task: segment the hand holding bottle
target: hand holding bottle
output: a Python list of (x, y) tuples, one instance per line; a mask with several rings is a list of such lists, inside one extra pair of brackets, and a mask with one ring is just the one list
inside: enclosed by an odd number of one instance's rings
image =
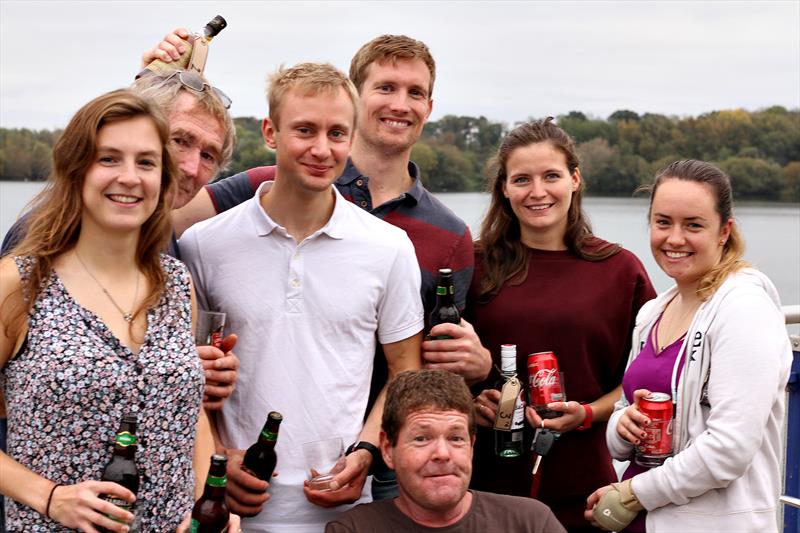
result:
[(495, 389), (486, 389), (479, 394), (475, 401), (477, 418), (476, 421), (479, 425), (490, 428), (494, 426), (501, 395), (500, 391)]
[(429, 335), (432, 339), (423, 341), (422, 347), (424, 367), (428, 369), (448, 370), (464, 377), (468, 385), (484, 380), (490, 372), (492, 362), (490, 353), (482, 344), (472, 325), (462, 318), (460, 324), (442, 323), (437, 325), (432, 328)]
[(141, 68), (145, 67), (155, 60), (160, 60), (166, 63), (170, 63), (179, 60), (182, 54), (187, 51), (187, 46), (188, 39), (191, 33), (187, 28), (180, 27), (174, 29), (152, 48), (146, 51), (142, 56)]
[[(136, 499), (134, 493), (114, 482), (85, 481), (74, 485), (58, 486), (52, 493), (49, 509), (49, 517), (66, 527), (89, 532), (96, 532), (99, 526), (109, 531), (120, 532), (126, 532), (129, 528), (122, 522), (131, 523), (135, 515), (101, 498), (100, 494), (109, 495), (133, 503)], [(113, 517), (117, 520), (112, 520), (109, 516)]]
[(263, 506), (271, 497), (267, 491), (269, 483), (261, 480), (246, 471), (242, 467), (245, 451), (229, 449), (224, 452), (228, 455), (227, 470), (228, 481), (227, 485), (226, 500), (230, 511), (241, 516), (254, 516), (263, 510)]

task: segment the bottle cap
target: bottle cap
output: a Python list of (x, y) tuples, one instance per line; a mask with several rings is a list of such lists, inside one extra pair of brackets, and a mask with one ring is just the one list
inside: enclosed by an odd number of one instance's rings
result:
[(227, 24), (226, 20), (220, 15), (216, 15), (211, 21), (207, 23), (206, 28), (209, 37), (214, 37), (224, 29), (226, 28)]
[(516, 345), (512, 344), (503, 344), (501, 347), (501, 370), (504, 372), (516, 372), (516, 356), (517, 354)]

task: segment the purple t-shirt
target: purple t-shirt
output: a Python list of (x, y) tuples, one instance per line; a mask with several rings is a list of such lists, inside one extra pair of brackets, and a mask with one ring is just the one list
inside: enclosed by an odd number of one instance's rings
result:
[[(685, 336), (681, 336), (657, 354), (653, 341), (654, 332), (656, 332), (661, 319), (660, 316), (648, 335), (644, 347), (625, 372), (622, 382), (624, 395), (629, 403), (633, 403), (634, 391), (638, 389), (646, 389), (654, 393), (658, 392), (665, 393), (671, 396), (671, 380), (673, 368)], [(632, 533), (644, 533), (646, 529), (646, 511), (641, 511), (624, 531)], [(631, 461), (622, 477), (622, 480), (629, 479), (649, 469)], [(677, 379), (679, 381), (685, 359), (681, 358), (678, 367)]]

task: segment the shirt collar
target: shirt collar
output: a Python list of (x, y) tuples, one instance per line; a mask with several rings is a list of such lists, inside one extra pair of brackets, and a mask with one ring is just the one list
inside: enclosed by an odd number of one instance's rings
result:
[[(412, 179), (412, 184), (410, 188), (406, 193), (406, 197), (411, 197), (417, 204), (422, 197), (424, 190), (420, 178), (420, 169), (414, 162), (409, 160), (408, 167), (408, 172)], [(369, 177), (363, 175), (354, 164), (351, 158), (348, 157), (347, 163), (342, 174), (337, 180), (338, 185), (349, 185), (357, 179), (362, 178), (368, 181)]]
[[(265, 211), (260, 203), (260, 198), (270, 190), (274, 183), (273, 181), (266, 181), (259, 186), (252, 200), (253, 203), (251, 207), (255, 212), (255, 216), (256, 230), (258, 235), (263, 236), (271, 234), (274, 230), (278, 229), (283, 235), (288, 235), (285, 229), (274, 221)], [(307, 238), (312, 238), (323, 233), (334, 239), (342, 239), (344, 235), (343, 219), (346, 217), (346, 201), (332, 184), (331, 188), (333, 192), (335, 201), (333, 213), (325, 225)]]

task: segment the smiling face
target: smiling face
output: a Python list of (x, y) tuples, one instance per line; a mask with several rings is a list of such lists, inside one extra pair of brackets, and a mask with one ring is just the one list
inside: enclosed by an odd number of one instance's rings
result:
[(82, 227), (96, 226), (111, 231), (138, 230), (155, 210), (160, 192), (162, 173), (162, 147), (156, 127), (150, 117), (140, 116), (134, 118), (110, 123), (102, 127), (97, 133), (94, 160), (85, 175), (82, 190)]
[(170, 136), (179, 173), (176, 192), (172, 208), (177, 209), (187, 204), (218, 172), (225, 134), (224, 124), (210, 113), (199, 108), (193, 95), (182, 90), (169, 116)]
[(333, 92), (323, 91), (316, 94), (309, 94), (296, 87), (285, 94), (280, 104), (279, 124), (275, 124), (269, 119), (265, 119), (262, 126), (264, 137), (268, 146), (276, 150), (277, 168), (277, 179), (299, 191), (312, 192), (327, 191), (333, 182), (343, 171), (351, 146), (355, 111), (353, 103), (344, 88), (335, 88)]
[(425, 123), (431, 113), (432, 103), (429, 92), (431, 78), (429, 68), (421, 59), (399, 59), (394, 62), (374, 62), (367, 67), (367, 74), (360, 91), (358, 130), (359, 141), (381, 150), (396, 153), (410, 150), (413, 145), (420, 137)]
[(650, 242), (652, 254), (660, 267), (666, 274), (675, 280), (679, 287), (693, 288), (703, 276), (720, 261), (724, 243), (729, 237), (733, 221), (730, 219), (723, 224), (716, 209), (714, 194), (709, 186), (701, 183), (673, 178), (666, 178), (659, 185), (652, 199), (650, 217)]
[(454, 510), (466, 495), (472, 471), (473, 440), (470, 436), (468, 415), (459, 411), (427, 408), (409, 413), (399, 432), (395, 446), (382, 434), (381, 440), (382, 452), (388, 466), (396, 471), (402, 503), (416, 514), (436, 514), (445, 517)]
[(506, 178), (503, 184), (503, 193), (509, 202), (513, 212), (519, 222), (522, 243), (535, 248), (553, 250), (566, 249), (564, 238), (567, 226), (569, 210), (573, 194), (580, 185), (580, 173), (577, 169), (571, 173), (568, 168), (565, 154), (549, 142), (538, 142), (514, 149), (509, 155), (506, 165)]

